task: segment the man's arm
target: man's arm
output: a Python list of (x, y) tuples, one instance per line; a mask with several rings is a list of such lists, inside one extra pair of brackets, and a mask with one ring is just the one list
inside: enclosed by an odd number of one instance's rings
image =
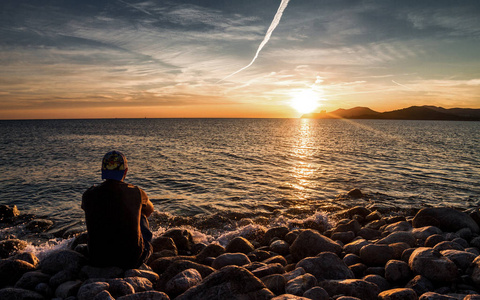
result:
[(143, 214), (148, 218), (154, 210), (154, 208), (153, 203), (149, 200), (147, 200), (147, 203), (142, 205), (142, 214)]
[(142, 206), (141, 213), (145, 215), (148, 218), (154, 210), (154, 208), (153, 204), (149, 199), (147, 195), (143, 190), (139, 188), (141, 194), (142, 202)]

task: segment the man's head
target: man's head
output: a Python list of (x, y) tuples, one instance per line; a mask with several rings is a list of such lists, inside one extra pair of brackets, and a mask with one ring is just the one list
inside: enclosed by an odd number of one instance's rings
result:
[(102, 161), (102, 179), (111, 179), (121, 181), (123, 181), (126, 175), (128, 169), (126, 157), (120, 152), (115, 150), (107, 153), (104, 157)]

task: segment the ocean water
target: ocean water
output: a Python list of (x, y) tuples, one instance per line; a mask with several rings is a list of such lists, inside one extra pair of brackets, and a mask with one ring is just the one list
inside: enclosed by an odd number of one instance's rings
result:
[[(369, 120), (252, 119), (113, 119), (109, 120), (56, 120), (0, 121), (0, 204), (16, 205), (22, 213), (29, 213), (54, 220), (55, 228), (84, 227), (83, 212), (80, 207), (82, 193), (93, 184), (100, 183), (100, 162), (106, 152), (113, 149), (121, 150), (128, 158), (129, 170), (126, 181), (139, 186), (146, 191), (158, 212), (182, 219), (185, 224), (210, 216), (218, 216), (233, 220), (258, 217), (309, 218), (319, 212), (330, 212), (353, 205), (382, 205), (398, 209), (418, 208), (424, 206), (448, 206), (467, 208), (479, 206), (480, 197), (480, 122)], [(363, 199), (336, 198), (354, 188), (358, 188), (368, 195)]]

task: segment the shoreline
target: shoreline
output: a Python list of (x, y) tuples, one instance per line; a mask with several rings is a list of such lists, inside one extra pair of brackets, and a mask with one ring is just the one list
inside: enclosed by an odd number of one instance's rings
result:
[[(40, 260), (33, 254), (13, 252), (0, 262), (0, 282), (4, 282), (0, 290), (0, 297), (33, 294), (39, 299), (52, 297), (73, 296), (79, 299), (90, 299), (101, 294), (109, 299), (141, 299), (148, 296), (157, 299), (200, 299), (194, 297), (221, 299), (243, 297), (259, 299), (340, 299), (340, 294), (355, 299), (426, 299), (463, 299), (480, 299), (480, 213), (477, 208), (466, 212), (451, 208), (422, 208), (394, 212), (375, 207), (356, 206), (325, 214), (318, 214), (306, 219), (290, 220), (282, 225), (271, 223), (267, 217), (263, 226), (247, 218), (240, 218), (220, 235), (210, 241), (188, 224), (189, 219), (169, 216), (158, 212), (153, 227), (170, 222), (163, 232), (158, 231), (153, 241), (154, 253), (147, 264), (138, 270), (119, 270), (115, 268), (94, 268), (87, 265), (85, 235), (80, 233), (63, 248), (51, 251)], [(67, 270), (71, 276), (58, 282), (52, 280)], [(212, 221), (207, 219), (202, 225), (207, 232)], [(120, 284), (127, 288), (121, 293), (114, 287)], [(14, 274), (6, 276), (5, 269), (15, 270)], [(344, 197), (354, 197), (354, 190)]]

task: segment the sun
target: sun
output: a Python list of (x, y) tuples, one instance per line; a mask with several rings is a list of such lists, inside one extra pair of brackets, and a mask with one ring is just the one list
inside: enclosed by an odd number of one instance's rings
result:
[(303, 113), (303, 114), (312, 112), (320, 106), (319, 99), (320, 99), (320, 95), (316, 92), (312, 90), (304, 90), (299, 92), (294, 95), (293, 96), (290, 103), (291, 107), (298, 111), (299, 113)]

